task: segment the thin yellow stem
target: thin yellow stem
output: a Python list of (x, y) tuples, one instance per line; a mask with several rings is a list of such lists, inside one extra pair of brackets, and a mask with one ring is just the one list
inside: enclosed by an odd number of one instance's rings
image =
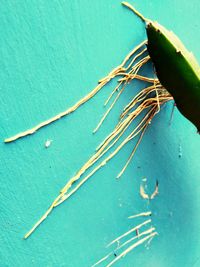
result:
[(116, 86), (107, 99), (104, 104), (104, 106), (106, 106), (116, 91), (118, 91), (123, 82), (118, 82), (120, 83)]
[(149, 219), (140, 224), (134, 227), (125, 233), (121, 235), (117, 238), (112, 241), (112, 242), (107, 245), (107, 247), (108, 247), (117, 242), (121, 239), (140, 228), (150, 223), (151, 223), (151, 219)]
[(122, 115), (121, 113), (120, 118), (124, 118), (127, 113), (139, 102), (140, 102), (145, 99), (147, 98), (148, 94), (154, 91), (155, 89), (155, 87), (153, 86), (148, 86), (150, 87), (145, 88), (136, 95), (131, 101), (123, 110)]
[(125, 67), (125, 71), (127, 71), (133, 64), (137, 59), (138, 58), (142, 55), (147, 51), (147, 48), (144, 49), (133, 58), (127, 67)]
[(60, 194), (53, 202), (49, 208), (45, 213), (36, 224), (32, 227), (30, 231), (25, 234), (24, 239), (27, 239), (35, 230), (47, 217), (51, 212), (55, 206), (55, 202), (56, 204), (60, 197)]
[(123, 243), (118, 247), (117, 247), (116, 251), (120, 249), (125, 246), (131, 242), (136, 239), (138, 239), (142, 236), (146, 235), (153, 232), (155, 229), (155, 227), (151, 227), (151, 228), (147, 230), (142, 232), (126, 241)]
[[(150, 234), (153, 232), (154, 232), (155, 228), (156, 227), (151, 227), (151, 228), (147, 230), (142, 232), (135, 236), (129, 239), (120, 245), (118, 246), (117, 247), (114, 251), (116, 252), (121, 249), (121, 248), (125, 246), (136, 239), (138, 239), (143, 236)], [(114, 252), (110, 252), (110, 253), (106, 255), (106, 256), (102, 258), (97, 262), (93, 265), (91, 266), (94, 267), (98, 265), (109, 258), (113, 253)]]
[[(128, 142), (134, 137), (138, 135), (141, 130), (142, 130), (144, 126), (133, 135), (133, 132), (118, 146), (114, 152), (113, 152), (104, 160), (96, 167), (84, 178), (80, 181), (78, 185), (67, 194), (66, 194), (68, 190), (71, 187), (69, 187), (63, 191), (62, 192), (62, 196), (56, 204), (55, 202), (55, 206), (57, 206), (59, 205), (66, 200), (78, 190), (90, 177), (102, 167), (106, 165), (106, 163), (114, 157), (124, 145)], [(98, 159), (113, 145), (112, 143), (111, 146), (106, 149), (100, 156)], [(135, 131), (137, 129), (134, 129), (134, 133)], [(115, 140), (113, 143), (114, 143), (117, 141)], [(95, 162), (91, 163), (94, 164), (94, 163)], [(64, 193), (65, 190), (65, 195)]]
[(93, 132), (94, 133), (96, 133), (101, 126), (104, 121), (110, 112), (113, 108), (115, 104), (121, 95), (125, 88), (126, 85), (126, 83), (120, 91), (115, 98), (113, 102), (106, 112), (105, 113), (96, 127)]
[[(71, 196), (97, 171), (115, 156), (122, 148), (125, 145), (135, 137), (140, 134), (139, 139), (135, 146), (135, 147), (121, 173), (122, 174), (128, 165), (142, 139), (149, 122), (151, 121), (155, 114), (155, 109), (160, 105), (168, 101), (171, 97), (168, 93), (160, 88), (161, 86), (155, 78), (152, 82), (151, 78), (144, 77), (137, 74), (140, 69), (145, 63), (149, 61), (150, 57), (147, 56), (138, 61), (134, 66), (133, 63), (136, 59), (146, 51), (145, 49), (137, 55), (131, 60), (134, 53), (146, 43), (146, 40), (132, 50), (120, 65), (109, 73), (110, 74), (100, 81), (99, 85), (90, 93), (66, 111), (40, 124), (32, 129), (17, 135), (11, 139), (7, 139), (8, 142), (34, 132), (38, 129), (72, 112), (92, 97), (113, 78), (119, 75), (124, 76), (125, 80), (120, 82), (120, 83), (114, 90), (114, 91), (120, 87), (123, 83), (123, 87), (100, 122), (99, 127), (110, 111), (123, 91), (128, 82), (136, 78), (152, 83), (153, 85), (142, 90), (126, 107), (120, 117), (121, 119), (112, 132), (103, 142), (99, 147), (97, 151), (80, 169), (75, 176), (70, 179), (61, 190), (60, 193), (53, 202), (49, 208), (41, 218), (25, 236), (25, 238), (31, 235), (36, 228), (43, 222), (55, 207), (59, 205)], [(73, 188), (71, 188), (74, 183), (81, 178), (83, 174), (110, 150), (122, 136), (128, 128), (133, 120), (140, 115), (142, 111), (150, 109), (134, 129), (118, 146), (87, 175)], [(153, 90), (157, 92), (156, 97), (147, 98), (148, 94)], [(139, 102), (141, 102), (133, 111), (129, 111)], [(131, 70), (127, 73), (126, 71), (131, 68)], [(124, 118), (121, 118), (126, 115), (128, 115)], [(129, 59), (130, 63), (128, 65)]]
[(134, 53), (135, 53), (143, 46), (147, 44), (147, 40), (146, 40), (142, 42), (137, 46), (127, 55), (122, 63), (123, 68), (127, 62), (131, 57)]
[(130, 4), (127, 2), (122, 2), (122, 5), (126, 6), (128, 8), (136, 14), (142, 21), (147, 22), (150, 20), (146, 18), (139, 12)]
[(139, 217), (144, 217), (151, 216), (152, 212), (150, 211), (148, 212), (143, 212), (139, 214), (133, 215), (128, 217), (128, 219), (131, 219)]
[(113, 253), (114, 252), (110, 252), (110, 253), (106, 255), (106, 256), (102, 258), (97, 262), (93, 265), (90, 267), (94, 267), (98, 265), (110, 257)]
[(60, 113), (53, 117), (45, 121), (40, 123), (32, 128), (25, 131), (17, 134), (11, 137), (4, 140), (5, 143), (13, 142), (14, 141), (25, 136), (33, 134), (38, 130), (43, 127), (48, 125), (73, 112), (90, 99), (98, 93), (110, 80), (117, 76), (119, 72), (123, 71), (123, 68), (126, 63), (135, 52), (144, 45), (147, 41), (145, 40), (131, 51), (125, 58), (121, 64), (110, 72), (105, 78), (101, 79), (100, 83), (87, 95), (84, 97), (74, 105), (65, 111)]
[[(128, 80), (128, 78), (126, 83), (125, 81), (125, 83), (121, 90), (118, 94), (109, 108), (103, 116), (99, 123), (93, 132), (94, 134), (99, 129), (103, 122), (106, 118), (114, 106), (117, 101), (124, 90), (126, 85), (127, 85)], [(149, 60), (149, 56), (147, 57), (145, 57), (144, 60), (140, 61), (139, 64), (136, 64), (137, 68), (136, 66), (135, 72), (131, 80), (133, 80), (139, 71), (142, 66)]]
[(135, 75), (135, 79), (136, 79), (147, 82), (152, 83), (154, 83), (155, 80), (157, 84), (159, 81), (158, 79), (151, 78), (140, 75), (136, 75), (127, 73), (122, 74), (126, 77), (124, 77), (119, 79), (118, 81), (121, 82), (127, 80), (127, 77), (128, 75), (131, 80)]
[(7, 143), (12, 142), (20, 138), (33, 134), (38, 130), (43, 127), (48, 125), (73, 112), (82, 105), (90, 99), (95, 95), (103, 88), (105, 84), (107, 84), (110, 79), (105, 81), (104, 81), (101, 83), (96, 87), (90, 93), (84, 97), (73, 106), (66, 110), (67, 111), (62, 112), (51, 118), (41, 123), (40, 123), (34, 127), (23, 132), (17, 134), (12, 137), (5, 139), (4, 142)]
[[(50, 207), (47, 211), (41, 218), (25, 236), (25, 238), (29, 237), (34, 231), (47, 217), (51, 212), (53, 208), (59, 205), (68, 198), (79, 189), (80, 186), (84, 183), (99, 169), (106, 164), (106, 162), (112, 158), (122, 147), (125, 143), (129, 141), (132, 136), (133, 132), (131, 134), (110, 156), (99, 165), (88, 175), (80, 182), (78, 186), (76, 186), (68, 195), (64, 195), (76, 180), (77, 181), (83, 173), (101, 157), (103, 156), (103, 154), (111, 147), (108, 147), (101, 155), (101, 153), (104, 148), (104, 147), (87, 162), (80, 170), (65, 186), (61, 191), (60, 195), (54, 200)], [(136, 128), (135, 130), (139, 127), (140, 123)], [(106, 145), (109, 143), (108, 140)], [(117, 141), (115, 139), (114, 143)], [(99, 155), (99, 157), (96, 156)]]
[(135, 248), (143, 243), (148, 240), (153, 238), (156, 234), (157, 236), (157, 232), (154, 232), (152, 233), (146, 237), (145, 237), (142, 239), (141, 239), (132, 245), (124, 251), (119, 255), (112, 261), (105, 267), (109, 267), (111, 266), (115, 263), (120, 259), (123, 257)]
[(141, 141), (146, 130), (148, 126), (149, 125), (146, 125), (139, 138), (135, 146), (134, 147), (134, 148), (131, 154), (128, 159), (128, 160), (125, 165), (121, 171), (117, 176), (117, 178), (120, 178), (128, 166), (131, 161), (131, 160), (133, 157)]

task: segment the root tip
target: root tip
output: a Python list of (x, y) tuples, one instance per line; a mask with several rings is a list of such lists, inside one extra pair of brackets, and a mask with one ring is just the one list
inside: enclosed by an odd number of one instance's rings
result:
[(24, 235), (23, 238), (25, 241), (29, 236), (29, 234), (28, 233)]
[(9, 138), (5, 139), (4, 138), (4, 143), (9, 143), (13, 141)]

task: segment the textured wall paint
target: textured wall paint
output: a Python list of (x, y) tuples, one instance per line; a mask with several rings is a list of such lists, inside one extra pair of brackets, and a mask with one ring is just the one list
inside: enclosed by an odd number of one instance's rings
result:
[[(117, 182), (115, 178), (130, 153), (132, 145), (125, 147), (121, 153), (91, 179), (75, 196), (55, 210), (52, 214), (30, 239), (24, 241), (22, 238), (25, 233), (46, 209), (65, 183), (91, 155), (98, 144), (114, 126), (121, 110), (134, 93), (130, 89), (124, 96), (98, 133), (94, 137), (91, 133), (104, 111), (102, 104), (110, 90), (110, 86), (75, 113), (43, 129), (36, 134), (7, 145), (0, 143), (0, 263), (0, 267), (37, 266), (84, 267), (89, 266), (106, 253), (105, 244), (134, 225), (134, 221), (126, 220), (129, 215), (145, 210), (147, 204), (139, 196), (139, 187), (142, 177), (147, 176), (149, 188), (153, 188), (156, 178), (160, 184), (160, 194), (151, 204), (151, 208), (154, 213), (153, 222), (160, 234), (152, 243), (149, 250), (142, 246), (119, 262), (118, 266), (177, 267), (199, 267), (200, 227), (199, 223), (200, 205), (200, 171), (199, 167), (200, 151), (200, 138), (196, 133), (196, 129), (175, 110), (173, 122), (169, 127), (171, 105), (167, 105), (152, 123), (133, 161), (122, 178)], [(52, 1), (42, 0), (0, 0), (0, 34), (0, 88), (1, 92), (0, 105), (0, 136), (1, 140), (54, 115), (70, 106), (92, 89), (96, 85), (96, 81), (118, 64), (133, 47), (145, 38), (145, 31), (142, 23), (134, 16), (120, 5), (120, 0), (56, 0)], [(156, 0), (134, 1), (135, 6), (148, 17), (155, 19), (177, 33), (200, 62), (199, 41), (200, 37), (199, 18), (200, 2), (196, 0), (191, 1), (175, 0), (162, 1)], [(44, 144), (47, 139), (53, 139), (50, 149), (45, 149)], [(182, 148), (182, 157), (179, 159), (179, 144)]]

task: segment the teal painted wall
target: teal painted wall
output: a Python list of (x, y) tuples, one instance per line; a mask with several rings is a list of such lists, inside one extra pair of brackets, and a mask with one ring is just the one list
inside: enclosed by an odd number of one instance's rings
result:
[[(66, 182), (92, 154), (99, 143), (112, 129), (117, 122), (121, 109), (134, 94), (129, 88), (96, 136), (91, 134), (104, 111), (103, 103), (111, 88), (107, 87), (97, 96), (73, 114), (41, 130), (34, 135), (7, 145), (3, 144), (3, 139), (28, 128), (66, 109), (91, 90), (99, 79), (104, 76), (115, 66), (119, 64), (124, 57), (131, 49), (145, 38), (145, 31), (142, 23), (134, 16), (120, 5), (120, 0), (73, 0), (36, 0), (32, 1), (12, 0), (0, 0), (0, 60), (0, 89), (1, 93), (0, 104), (0, 177), (1, 181), (0, 200), (0, 267), (32, 266), (65, 267), (83, 267), (90, 266), (97, 260), (107, 253), (104, 245), (133, 226), (136, 222), (126, 219), (129, 215), (147, 210), (147, 203), (139, 197), (139, 187), (143, 177), (148, 177), (148, 188), (153, 188), (156, 179), (159, 180), (160, 194), (150, 205), (153, 215), (152, 220), (159, 234), (153, 241), (148, 250), (142, 246), (122, 260), (115, 266), (178, 267), (200, 267), (200, 244), (200, 186), (199, 179), (200, 139), (194, 128), (176, 109), (171, 127), (169, 123), (172, 105), (167, 105), (155, 119), (144, 138), (134, 159), (121, 179), (117, 181), (115, 178), (131, 152), (133, 144), (129, 144), (107, 166), (102, 169), (68, 201), (56, 209), (34, 234), (31, 238), (25, 241), (21, 238), (46, 209)], [(189, 1), (177, 0), (160, 1), (156, 0), (134, 1), (134, 5), (144, 14), (177, 33), (189, 49), (193, 51), (200, 63), (199, 41), (200, 37), (199, 17), (200, 4), (198, 0)], [(51, 147), (45, 150), (44, 144), (47, 139), (53, 139)], [(179, 145), (182, 150), (182, 157), (179, 157)]]

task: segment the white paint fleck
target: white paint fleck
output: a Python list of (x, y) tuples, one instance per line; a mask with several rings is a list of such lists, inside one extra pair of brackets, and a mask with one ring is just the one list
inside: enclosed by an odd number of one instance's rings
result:
[(53, 140), (47, 139), (45, 143), (45, 148), (49, 148)]

